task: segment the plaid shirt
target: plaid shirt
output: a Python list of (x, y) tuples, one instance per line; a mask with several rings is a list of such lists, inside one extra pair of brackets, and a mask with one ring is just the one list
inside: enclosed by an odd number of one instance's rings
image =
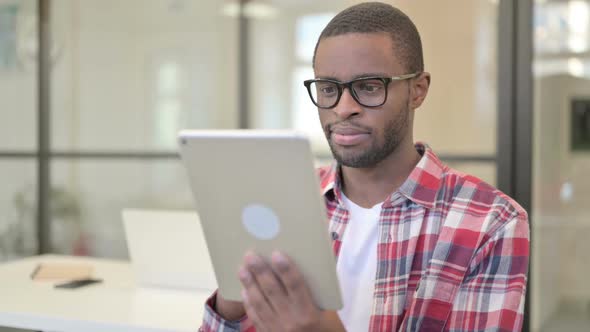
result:
[[(384, 201), (379, 222), (378, 262), (369, 331), (520, 331), (523, 321), (523, 313), (529, 254), (529, 227), (526, 212), (511, 198), (475, 177), (460, 173), (444, 165), (427, 145), (417, 144), (416, 148), (423, 156), (406, 181)], [(338, 255), (349, 216), (341, 201), (339, 169), (337, 165), (319, 170), (322, 190), (327, 208), (334, 252)], [(241, 321), (229, 322), (224, 320), (212, 310), (215, 299), (212, 295), (206, 306), (202, 331), (254, 331), (251, 321), (245, 317)]]

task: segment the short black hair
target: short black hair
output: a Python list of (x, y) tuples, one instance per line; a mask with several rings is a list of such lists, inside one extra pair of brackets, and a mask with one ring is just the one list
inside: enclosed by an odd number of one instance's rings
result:
[(377, 2), (366, 2), (348, 8), (342, 11), (333, 18), (323, 30), (316, 44), (313, 59), (313, 64), (315, 68), (315, 59), (318, 47), (322, 40), (329, 37), (338, 36), (350, 33), (386, 33), (391, 37), (396, 54), (399, 58), (408, 73), (421, 72), (424, 70), (423, 54), (421, 40), (419, 33), (416, 27), (409, 17), (400, 10), (388, 4)]

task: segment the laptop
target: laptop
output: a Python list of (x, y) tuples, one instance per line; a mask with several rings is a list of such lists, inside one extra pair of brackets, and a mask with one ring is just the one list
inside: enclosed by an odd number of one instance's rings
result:
[(195, 130), (180, 132), (179, 137), (180, 154), (188, 176), (221, 294), (226, 299), (240, 301), (242, 287), (237, 275), (245, 253), (251, 250), (268, 259), (273, 251), (280, 250), (292, 258), (304, 276), (319, 308), (336, 310), (342, 307), (341, 297), (332, 245), (328, 230), (328, 220), (315, 169), (309, 141), (305, 136), (289, 131), (263, 130)]
[(190, 211), (173, 211), (125, 209), (122, 214), (128, 249), (131, 262), (138, 285), (145, 287), (151, 287), (213, 291), (217, 288), (217, 284), (197, 213)]

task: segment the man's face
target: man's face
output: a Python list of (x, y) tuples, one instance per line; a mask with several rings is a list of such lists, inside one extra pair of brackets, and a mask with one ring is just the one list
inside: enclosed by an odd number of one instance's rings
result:
[[(341, 165), (358, 168), (373, 167), (391, 154), (408, 135), (411, 122), (409, 103), (409, 81), (392, 81), (388, 87), (388, 96), (384, 105), (372, 108), (362, 106), (353, 99), (348, 89), (344, 89), (341, 99), (333, 109), (319, 109), (320, 121), (334, 157)], [(318, 46), (315, 63), (315, 78), (328, 78), (344, 82), (361, 77), (376, 76), (389, 77), (406, 74), (404, 67), (396, 59), (391, 38), (385, 34), (360, 34), (352, 33), (323, 39)]]

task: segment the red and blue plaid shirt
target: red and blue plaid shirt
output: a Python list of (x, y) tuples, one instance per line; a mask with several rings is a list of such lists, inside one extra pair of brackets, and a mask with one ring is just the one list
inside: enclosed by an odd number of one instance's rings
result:
[[(522, 324), (529, 255), (529, 226), (525, 210), (509, 197), (476, 177), (464, 174), (445, 166), (426, 145), (417, 144), (416, 148), (423, 156), (406, 181), (384, 201), (379, 222), (378, 260), (369, 331), (520, 331)], [(334, 252), (338, 256), (349, 215), (341, 200), (339, 169), (337, 165), (318, 170), (328, 214)], [(207, 302), (202, 331), (256, 331), (247, 317), (235, 322), (225, 321), (213, 311), (215, 295)]]

